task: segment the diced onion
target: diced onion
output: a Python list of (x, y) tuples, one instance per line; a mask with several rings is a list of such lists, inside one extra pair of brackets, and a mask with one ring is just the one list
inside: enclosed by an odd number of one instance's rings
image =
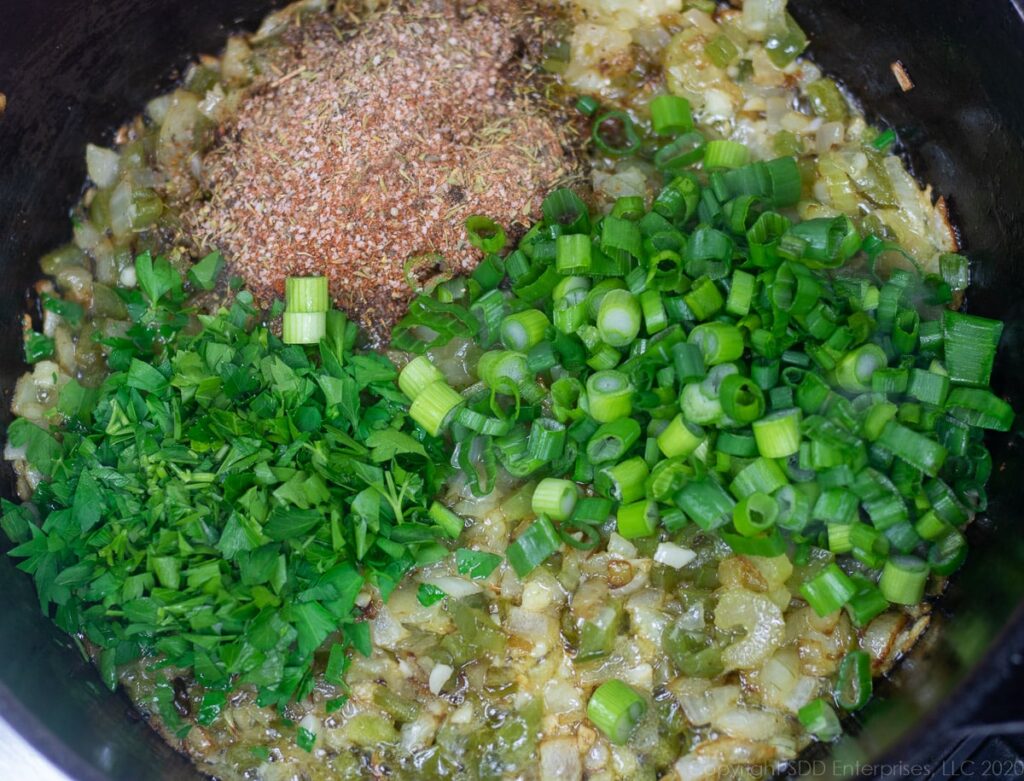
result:
[(425, 583), (438, 587), (449, 596), (456, 599), (460, 599), (475, 594), (479, 593), (484, 589), (477, 583), (468, 579), (452, 576), (437, 576), (423, 579)]
[(669, 542), (664, 542), (659, 544), (654, 554), (654, 561), (676, 569), (681, 569), (693, 561), (697, 555), (694, 551)]
[(765, 596), (740, 589), (728, 589), (722, 593), (715, 611), (715, 625), (724, 629), (739, 627), (746, 630), (746, 636), (726, 648), (722, 654), (722, 660), (727, 669), (748, 669), (758, 666), (781, 645), (785, 637), (785, 623), (780, 609)]
[(429, 675), (428, 683), (428, 687), (432, 694), (438, 695), (444, 686), (451, 677), (454, 672), (454, 668), (443, 663), (439, 663), (434, 666)]
[(540, 748), (540, 775), (541, 781), (577, 781), (582, 778), (583, 771), (579, 749), (575, 737), (559, 737), (542, 741)]
[(824, 155), (834, 147), (842, 143), (844, 136), (844, 125), (840, 122), (828, 122), (821, 125), (816, 132), (816, 148), (819, 155)]
[(113, 186), (117, 179), (120, 159), (118, 153), (112, 150), (97, 146), (89, 143), (86, 148), (86, 164), (89, 178), (100, 188), (108, 188)]

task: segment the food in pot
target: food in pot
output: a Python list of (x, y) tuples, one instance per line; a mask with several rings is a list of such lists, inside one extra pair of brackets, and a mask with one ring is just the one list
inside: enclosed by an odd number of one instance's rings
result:
[(325, 14), (284, 30), (267, 53), (265, 68), (230, 121), (227, 137), (202, 163), (201, 187), (210, 195), (193, 203), (183, 217), (196, 244), (222, 251), (260, 302), (283, 296), (286, 276), (327, 273), (335, 301), (372, 334), (383, 334), (401, 316), (412, 293), (410, 257), (440, 256), (448, 273), (467, 273), (478, 258), (465, 239), (462, 224), (468, 215), (485, 213), (510, 228), (525, 228), (546, 193), (575, 170), (560, 112), (544, 111), (540, 96), (527, 90), (516, 42), (537, 22), (512, 3), (493, 2), (464, 15), (455, 4), (415, 4), (409, 8), (388, 8), (355, 25)]
[[(41, 323), (26, 316), (27, 373), (16, 388), (5, 456), (17, 469), (23, 504), (4, 502), (2, 524), (49, 614), (93, 655), (108, 686), (123, 685), (156, 728), (214, 777), (243, 779), (428, 778), (737, 779), (785, 765), (813, 740), (829, 741), (928, 626), (931, 600), (968, 553), (963, 528), (985, 506), (986, 430), (1007, 431), (1014, 411), (988, 387), (1002, 324), (956, 310), (970, 274), (943, 213), (892, 153), (895, 134), (870, 128), (846, 93), (800, 57), (807, 40), (779, 3), (577, 3), (562, 9), (447, 4), (326, 9), (308, 0), (272, 15), (255, 35), (232, 38), (221, 58), (198, 61), (178, 88), (119, 131), (114, 149), (86, 149), (91, 185), (74, 213), (75, 241), (42, 259)], [(436, 54), (404, 82), (401, 39)], [(355, 321), (391, 338), (387, 351), (372, 351)], [(356, 237), (392, 248), (377, 269)], [(423, 122), (409, 122), (398, 109), (417, 105)]]

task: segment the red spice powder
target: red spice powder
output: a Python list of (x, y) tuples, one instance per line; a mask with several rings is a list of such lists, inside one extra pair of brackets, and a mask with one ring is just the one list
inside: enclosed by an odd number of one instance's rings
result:
[(440, 252), (455, 272), (471, 270), (480, 256), (465, 240), (464, 221), (469, 214), (488, 214), (512, 232), (538, 215), (543, 196), (576, 168), (560, 122), (540, 108), (526, 87), (525, 65), (517, 59), (517, 33), (527, 21), (514, 3), (483, 2), (466, 14), (448, 0), (392, 8), (352, 29), (342, 29), (337, 20), (323, 14), (287, 31), (270, 55), (272, 71), (254, 84), (220, 143), (203, 161), (203, 185), (209, 197), (194, 204), (184, 215), (185, 226), (202, 248), (219, 248), (261, 302), (282, 296), (286, 276), (326, 273), (334, 300), (380, 341), (404, 311), (412, 292), (403, 269), (411, 256)]

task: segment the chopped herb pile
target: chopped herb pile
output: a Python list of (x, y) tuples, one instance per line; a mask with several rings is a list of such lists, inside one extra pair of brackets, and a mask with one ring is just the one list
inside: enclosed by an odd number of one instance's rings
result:
[[(117, 667), (145, 655), (158, 655), (166, 665), (190, 668), (209, 690), (199, 720), (214, 718), (224, 702), (222, 691), (240, 683), (259, 686), (263, 703), (283, 702), (311, 691), (314, 652), (333, 636), (326, 674), (336, 684), (345, 672), (348, 648), (370, 653), (369, 627), (354, 604), (367, 580), (386, 598), (405, 571), (448, 555), (440, 540), (449, 534), (429, 519), (428, 505), (444, 478), (442, 444), (406, 422), (407, 400), (395, 385), (396, 369), (385, 356), (354, 352), (356, 329), (339, 311), (328, 314), (327, 336), (317, 347), (286, 346), (262, 324), (248, 292), (238, 292), (230, 308), (208, 317), (190, 311), (182, 279), (167, 261), (143, 255), (136, 262), (139, 290), (119, 290), (133, 322), (125, 337), (109, 340), (111, 374), (97, 390), (71, 382), (62, 388), (53, 432), (19, 418), (8, 429), (11, 446), (26, 447), (28, 460), (47, 477), (23, 507), (4, 501), (2, 527), (19, 544), (11, 553), (35, 580), (42, 606), (68, 632), (82, 634), (98, 647), (105, 682), (114, 687)], [(208, 290), (221, 264), (215, 258), (194, 268), (190, 284)], [(494, 567), (484, 554), (472, 554), (464, 562), (475, 573)]]
[[(964, 524), (986, 505), (984, 487), (993, 463), (982, 441), (985, 430), (1009, 431), (1014, 410), (988, 388), (1003, 324), (947, 308), (969, 279), (966, 257), (942, 255), (938, 274), (927, 274), (911, 255), (879, 236), (867, 235), (847, 216), (794, 219), (804, 185), (794, 157), (752, 162), (748, 147), (730, 140), (707, 140), (693, 129), (688, 104), (682, 97), (660, 96), (651, 106), (656, 136), (646, 140), (665, 185), (649, 205), (642, 196), (622, 196), (607, 215), (594, 215), (572, 190), (556, 190), (543, 201), (543, 217), (504, 258), (493, 248), (471, 277), (449, 280), (415, 299), (394, 332), (393, 345), (416, 353), (459, 337), (485, 348), (476, 368), (478, 383), (458, 395), (423, 355), (406, 366), (398, 382), (412, 400), (410, 415), (428, 433), (450, 432), (475, 491), (487, 494), (499, 465), (517, 477), (540, 479), (531, 503), (538, 518), (508, 547), (507, 561), (522, 578), (565, 545), (593, 549), (612, 525), (622, 537), (670, 540), (689, 523), (719, 535), (737, 554), (794, 557), (839, 562), (810, 568), (799, 593), (822, 617), (845, 608), (860, 627), (893, 604), (920, 603), (930, 575), (948, 576), (965, 561)], [(632, 153), (599, 143), (607, 121), (614, 118), (629, 145), (644, 142), (623, 111), (594, 119), (595, 141), (608, 155)]]

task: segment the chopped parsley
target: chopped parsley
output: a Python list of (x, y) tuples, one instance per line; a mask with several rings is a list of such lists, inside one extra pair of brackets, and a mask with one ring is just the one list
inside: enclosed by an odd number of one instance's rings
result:
[(456, 563), (459, 574), (468, 575), (473, 579), (483, 579), (488, 577), (500, 564), (504, 559), (499, 555), (482, 551), (461, 548), (456, 551)]
[[(444, 558), (443, 532), (428, 516), (427, 508), (447, 474), (442, 443), (415, 428), (407, 418), (408, 401), (395, 386), (396, 369), (385, 356), (357, 352), (355, 326), (337, 315), (319, 347), (286, 346), (263, 324), (248, 292), (238, 291), (230, 307), (208, 316), (191, 310), (182, 277), (166, 260), (145, 254), (136, 259), (138, 290), (118, 290), (133, 324), (123, 336), (105, 339), (111, 373), (97, 390), (70, 381), (63, 389), (50, 431), (21, 418), (10, 425), (9, 440), (46, 477), (26, 506), (3, 502), (2, 528), (18, 545), (10, 552), (34, 578), (43, 608), (68, 632), (81, 633), (101, 649), (101, 668), (108, 686), (116, 684), (116, 667), (145, 656), (162, 665), (190, 668), (207, 690), (197, 719), (204, 724), (216, 719), (232, 686), (257, 685), (260, 703), (280, 705), (313, 689), (313, 653), (332, 638), (327, 676), (340, 683), (352, 649), (368, 655), (372, 649), (369, 629), (355, 603), (368, 582), (386, 599), (406, 571)], [(223, 262), (212, 255), (193, 268), (188, 280), (193, 288), (212, 289)], [(157, 691), (157, 706), (173, 731), (186, 726), (171, 715), (169, 692)]]
[(440, 588), (431, 584), (422, 584), (418, 587), (417, 598), (421, 605), (428, 607), (446, 598), (447, 594)]

